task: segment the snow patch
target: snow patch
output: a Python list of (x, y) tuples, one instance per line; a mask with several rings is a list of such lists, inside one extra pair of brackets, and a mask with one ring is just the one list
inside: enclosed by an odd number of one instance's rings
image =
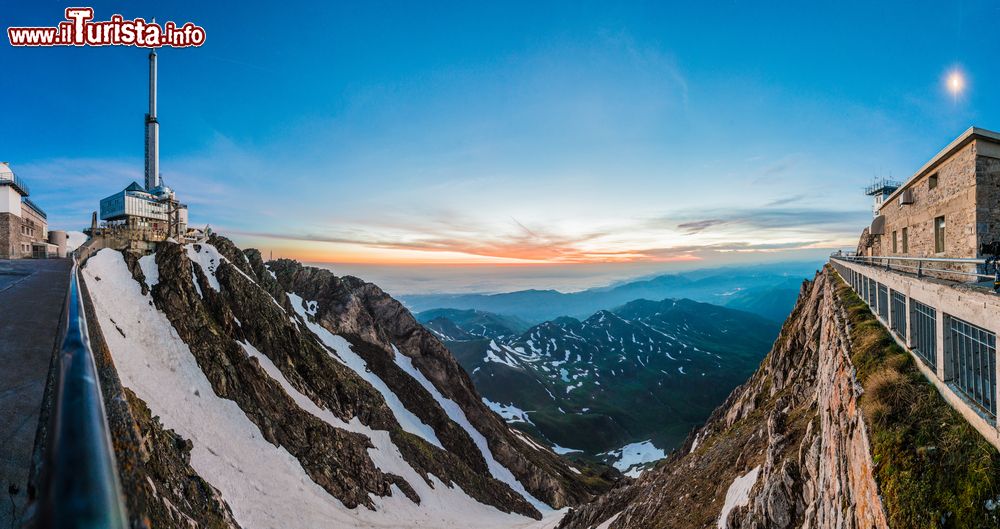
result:
[(617, 449), (600, 454), (607, 457), (612, 463), (615, 468), (622, 472), (634, 477), (641, 473), (649, 463), (657, 461), (666, 457), (665, 451), (656, 447), (650, 440), (629, 444)]
[(145, 282), (148, 287), (151, 288), (159, 282), (159, 272), (157, 264), (155, 260), (155, 254), (152, 254), (141, 257), (138, 262), (141, 270), (145, 278)]
[(613, 523), (622, 515), (621, 511), (596, 527), (596, 529), (609, 529), (612, 523)]
[(584, 452), (581, 450), (575, 449), (562, 447), (556, 444), (553, 444), (552, 449), (556, 454), (560, 455), (564, 455), (569, 453), (578, 452)]
[(731, 511), (736, 508), (748, 505), (750, 492), (757, 480), (761, 467), (757, 466), (746, 474), (735, 478), (727, 491), (725, 502), (718, 520), (717, 529), (728, 529), (728, 524), (727, 519)]
[(508, 405), (497, 403), (483, 397), (482, 400), (488, 407), (503, 418), (507, 423), (516, 423), (520, 422), (524, 423), (533, 424), (528, 415), (529, 412), (523, 411), (512, 403)]
[(88, 240), (88, 236), (82, 232), (78, 231), (67, 231), (67, 246), (66, 251), (71, 252), (77, 249), (81, 246)]

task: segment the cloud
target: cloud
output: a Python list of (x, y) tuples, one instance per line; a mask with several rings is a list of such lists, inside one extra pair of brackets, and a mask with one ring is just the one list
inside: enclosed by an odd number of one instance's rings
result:
[(763, 207), (768, 208), (780, 206), (783, 206), (801, 201), (808, 196), (804, 194), (797, 194), (782, 198), (776, 199), (768, 203)]
[[(680, 223), (676, 226), (690, 234), (697, 234), (716, 227), (724, 225), (731, 227), (739, 226), (745, 229), (760, 230), (780, 230), (784, 229), (799, 230), (819, 228), (833, 233), (847, 231), (858, 231), (865, 223), (867, 211), (810, 208), (800, 207), (771, 207), (771, 204), (785, 204), (797, 201), (799, 197), (790, 197), (786, 199), (781, 199), (761, 208), (753, 208), (706, 211), (708, 218), (691, 220)], [(667, 226), (676, 223), (677, 216), (652, 220), (653, 224)]]
[(720, 219), (709, 219), (705, 220), (695, 221), (678, 224), (678, 228), (690, 234), (698, 233), (708, 228), (727, 223), (728, 221)]

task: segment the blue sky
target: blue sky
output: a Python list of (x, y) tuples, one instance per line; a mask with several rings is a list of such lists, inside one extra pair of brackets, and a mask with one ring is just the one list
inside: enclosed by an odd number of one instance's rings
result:
[[(160, 54), (161, 165), (164, 178), (190, 203), (192, 222), (209, 223), (238, 241), (304, 260), (363, 264), (688, 262), (715, 263), (814, 256), (838, 246), (851, 246), (869, 216), (869, 201), (860, 190), (876, 174), (905, 178), (970, 125), (1000, 130), (996, 28), (1000, 5), (988, 2), (851, 4), (647, 3), (350, 3), (278, 2), (93, 3), (99, 21), (116, 13), (195, 23), (207, 29), (207, 44), (197, 49), (164, 49)], [(16, 48), (1, 45), (0, 159), (11, 162), (57, 227), (81, 228), (100, 198), (141, 177), (147, 52), (133, 48)], [(56, 25), (65, 6), (48, 1), (1, 7), (4, 25)], [(956, 98), (945, 90), (944, 77), (956, 67), (964, 73), (968, 88)]]

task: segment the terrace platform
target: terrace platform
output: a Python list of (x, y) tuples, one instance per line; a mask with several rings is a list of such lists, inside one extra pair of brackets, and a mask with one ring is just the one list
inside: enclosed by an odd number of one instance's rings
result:
[(50, 363), (56, 346), (68, 288), (72, 263), (68, 258), (67, 259), (0, 261), (0, 363), (3, 367), (0, 371), (0, 493), (0, 528), (15, 527), (27, 499), (26, 490), (39, 415)]

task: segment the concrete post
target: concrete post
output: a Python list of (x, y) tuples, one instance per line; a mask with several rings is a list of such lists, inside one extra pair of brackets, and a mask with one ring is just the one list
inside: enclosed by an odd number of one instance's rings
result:
[(904, 293), (905, 303), (905, 318), (906, 332), (903, 338), (904, 343), (912, 350), (914, 346), (912, 322), (912, 312), (913, 312), (911, 299), (908, 291)]
[(886, 324), (892, 333), (893, 331), (893, 319), (894, 309), (892, 301), (892, 296), (893, 290), (886, 284), (886, 289), (887, 293), (886, 298), (887, 308), (886, 312), (887, 316), (887, 320)]
[(950, 335), (946, 331), (948, 328), (947, 316), (941, 310), (937, 310), (936, 327), (936, 345), (937, 373), (939, 378), (943, 381), (949, 381), (954, 377), (952, 366), (946, 361), (949, 356), (947, 353), (950, 349)]

